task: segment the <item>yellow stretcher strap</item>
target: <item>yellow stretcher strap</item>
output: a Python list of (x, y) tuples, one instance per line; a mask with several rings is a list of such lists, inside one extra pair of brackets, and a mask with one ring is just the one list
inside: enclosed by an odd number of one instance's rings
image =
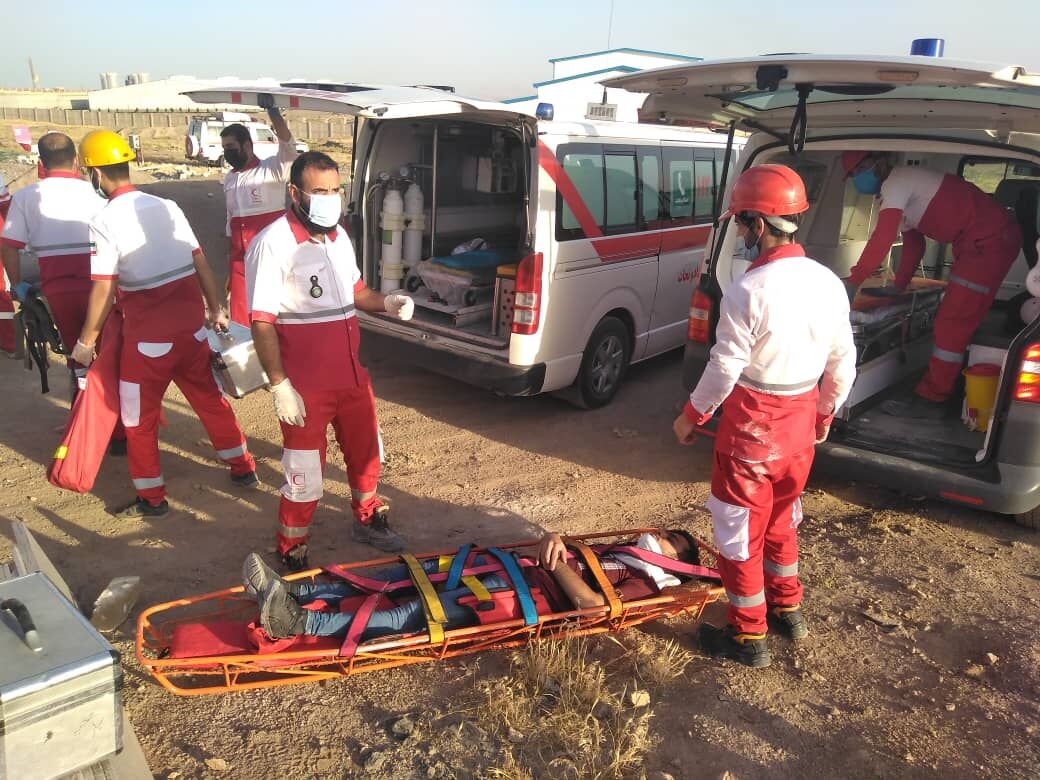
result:
[(68, 447), (63, 444), (58, 446), (54, 454), (53, 459), (58, 460), (64, 459), (68, 453)]
[(563, 541), (566, 546), (576, 551), (592, 575), (602, 593), (606, 599), (609, 609), (609, 617), (613, 618), (619, 615), (622, 608), (622, 603), (613, 586), (609, 581), (595, 553), (585, 544), (569, 537), (564, 537)]
[[(492, 599), (490, 592), (476, 576), (470, 575), (464, 575), (461, 580), (479, 601), (477, 602), (491, 601)], [(450, 570), (454, 557), (453, 555), (440, 555), (438, 563), (438, 571), (444, 573)]]
[(401, 556), (422, 599), (425, 614), (427, 619), (429, 635), (431, 644), (438, 644), (444, 641), (444, 625), (448, 620), (432, 583), (419, 562), (414, 555), (405, 553)]

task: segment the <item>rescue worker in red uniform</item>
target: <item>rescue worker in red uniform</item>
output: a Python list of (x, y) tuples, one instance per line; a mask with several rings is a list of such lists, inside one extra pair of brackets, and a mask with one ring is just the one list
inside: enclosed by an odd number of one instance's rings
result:
[(227, 322), (209, 265), (183, 212), (174, 202), (137, 191), (130, 183), (128, 162), (135, 156), (123, 138), (108, 130), (90, 132), (81, 143), (80, 159), (89, 172), (93, 187), (104, 193), (109, 202), (90, 224), (92, 286), (85, 323), (73, 350), (74, 359), (86, 366), (95, 358), (95, 343), (116, 300), (124, 318), (119, 381), (120, 411), (127, 437), (130, 475), (137, 492), (135, 500), (117, 513), (122, 517), (161, 517), (168, 513), (165, 485), (159, 463), (158, 428), (163, 396), (171, 381), (175, 382), (201, 420), (220, 459), (230, 465), (232, 483), (244, 487), (256, 487), (255, 463), (230, 405), (222, 395), (211, 372), (206, 327), (226, 330)]
[[(40, 289), (46, 298), (64, 345), (70, 349), (83, 328), (91, 286), (88, 223), (104, 208), (105, 202), (80, 176), (75, 144), (66, 134), (51, 131), (41, 137), (38, 144), (41, 165), (45, 175), (39, 182), (21, 189), (13, 196), (11, 210), (0, 242), (4, 266), (16, 297), (22, 302), (32, 285), (21, 278), (19, 250), (29, 245), (39, 258)], [(86, 373), (86, 367), (69, 359), (69, 367), (79, 381)]]
[(680, 443), (692, 444), (698, 427), (708, 421), (721, 405), (722, 415), (717, 430), (709, 501), (719, 569), (730, 604), (726, 628), (703, 625), (698, 638), (706, 654), (730, 658), (752, 667), (769, 666), (767, 615), (780, 632), (796, 640), (808, 635), (801, 606), (803, 592), (798, 577), (797, 527), (802, 518), (800, 498), (813, 461), (814, 445), (826, 439), (834, 413), (847, 397), (855, 376), (855, 354), (846, 294), (838, 277), (825, 266), (805, 256), (805, 250), (793, 240), (803, 212), (809, 209), (803, 182), (796, 172), (783, 165), (756, 165), (736, 180), (726, 217), (733, 217), (750, 266), (723, 294), (716, 334), (708, 365), (673, 428)]
[(380, 442), (371, 382), (358, 356), (360, 333), (355, 311), (386, 312), (402, 320), (410, 319), (415, 305), (410, 297), (399, 294), (384, 295), (368, 288), (362, 280), (350, 239), (338, 224), (341, 215), (340, 180), (337, 164), (324, 153), (308, 152), (297, 158), (291, 169), (289, 191), (292, 206), (253, 241), (245, 260), (252, 330), (256, 351), (267, 374), (283, 436), (282, 463), (286, 479), (280, 504), (277, 549), (285, 566), (292, 570), (306, 569), (309, 526), (322, 491), (328, 425), (332, 426), (345, 459), (351, 492), (355, 540), (392, 553), (403, 549), (403, 539), (387, 525), (388, 508), (375, 496), (380, 470)]
[[(14, 308), (10, 281), (4, 269), (0, 267), (0, 350), (11, 354), (15, 353), (14, 314)], [(5, 222), (11, 203), (11, 197), (2, 174), (0, 174), (0, 235), (2, 235)]]
[(225, 177), (224, 186), (227, 214), (227, 234), (229, 238), (229, 259), (228, 284), (230, 315), (233, 321), (248, 326), (249, 322), (244, 265), (246, 252), (253, 238), (264, 228), (285, 213), (286, 189), (290, 167), (297, 155), (294, 139), (284, 118), (274, 104), (270, 95), (260, 95), (260, 106), (266, 108), (279, 143), (276, 155), (261, 161), (255, 156), (249, 131), (244, 125), (236, 123), (227, 126), (220, 132), (225, 161), (233, 168)]
[(843, 168), (859, 192), (879, 196), (881, 202), (876, 226), (856, 266), (845, 281), (851, 299), (859, 287), (881, 265), (901, 230), (903, 241), (902, 254), (894, 285), (905, 290), (925, 252), (925, 236), (952, 247), (954, 259), (934, 325), (934, 347), (927, 371), (916, 387), (912, 401), (890, 400), (881, 405), (886, 412), (901, 416), (938, 419), (944, 416), (945, 402), (954, 389), (971, 337), (986, 316), (1000, 286), (1022, 247), (1022, 234), (1012, 214), (972, 184), (959, 177), (922, 168), (896, 167), (888, 153), (851, 151), (842, 155)]

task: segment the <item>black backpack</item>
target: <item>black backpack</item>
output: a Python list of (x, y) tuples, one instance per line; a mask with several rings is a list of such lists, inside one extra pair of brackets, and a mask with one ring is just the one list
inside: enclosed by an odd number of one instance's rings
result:
[(47, 300), (37, 289), (32, 288), (26, 296), (16, 317), (18, 334), (24, 339), (25, 359), (25, 368), (31, 371), (34, 362), (40, 373), (42, 393), (49, 393), (49, 385), (47, 376), (48, 366), (48, 349), (59, 355), (67, 356), (69, 353), (63, 345), (60, 334), (56, 326)]

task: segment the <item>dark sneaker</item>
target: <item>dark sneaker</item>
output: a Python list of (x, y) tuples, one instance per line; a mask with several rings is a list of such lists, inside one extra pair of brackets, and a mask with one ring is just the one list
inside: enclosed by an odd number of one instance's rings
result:
[(911, 419), (939, 420), (945, 417), (946, 411), (946, 402), (935, 402), (915, 395), (911, 400), (890, 400), (882, 403), (881, 408), (884, 413), (889, 415)]
[(354, 523), (353, 530), (353, 540), (360, 543), (369, 545), (385, 552), (395, 553), (403, 551), (405, 547), (404, 539), (389, 527), (388, 523), (389, 507), (384, 505), (377, 510), (368, 524)]
[(306, 621), (305, 612), (286, 589), (279, 578), (270, 582), (260, 599), (260, 617), (261, 625), (270, 637), (276, 639), (298, 636), (304, 632)]
[(256, 597), (257, 595), (265, 592), (272, 581), (281, 580), (280, 576), (264, 562), (258, 553), (251, 553), (245, 558), (242, 571), (242, 579), (245, 593), (250, 596)]
[(127, 443), (126, 439), (111, 439), (108, 449), (108, 455), (116, 457), (125, 457), (127, 454)]
[(308, 557), (308, 546), (304, 542), (295, 546), (282, 555), (282, 564), (288, 571), (293, 572), (303, 571), (309, 568)]
[(127, 519), (144, 517), (157, 518), (166, 516), (169, 511), (169, 507), (168, 502), (164, 499), (157, 505), (153, 505), (141, 498), (136, 498), (132, 503), (112, 513), (117, 517)]
[(800, 606), (776, 606), (770, 608), (767, 616), (770, 626), (778, 633), (789, 638), (794, 641), (799, 641), (809, 636), (803, 612)]
[(704, 653), (710, 656), (727, 658), (753, 668), (763, 668), (771, 665), (771, 658), (765, 634), (738, 633), (731, 624), (721, 628), (707, 624), (700, 626), (698, 634), (699, 643)]
[(240, 475), (231, 474), (230, 479), (235, 486), (245, 488), (256, 488), (260, 487), (261, 483), (255, 471), (251, 471)]

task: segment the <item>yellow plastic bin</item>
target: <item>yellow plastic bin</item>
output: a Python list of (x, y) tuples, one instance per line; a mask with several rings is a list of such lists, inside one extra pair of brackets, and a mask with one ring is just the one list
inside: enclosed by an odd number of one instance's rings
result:
[(1001, 368), (997, 365), (992, 363), (978, 363), (968, 367), (964, 372), (968, 427), (973, 430), (984, 431), (988, 429), (993, 406), (996, 396)]

